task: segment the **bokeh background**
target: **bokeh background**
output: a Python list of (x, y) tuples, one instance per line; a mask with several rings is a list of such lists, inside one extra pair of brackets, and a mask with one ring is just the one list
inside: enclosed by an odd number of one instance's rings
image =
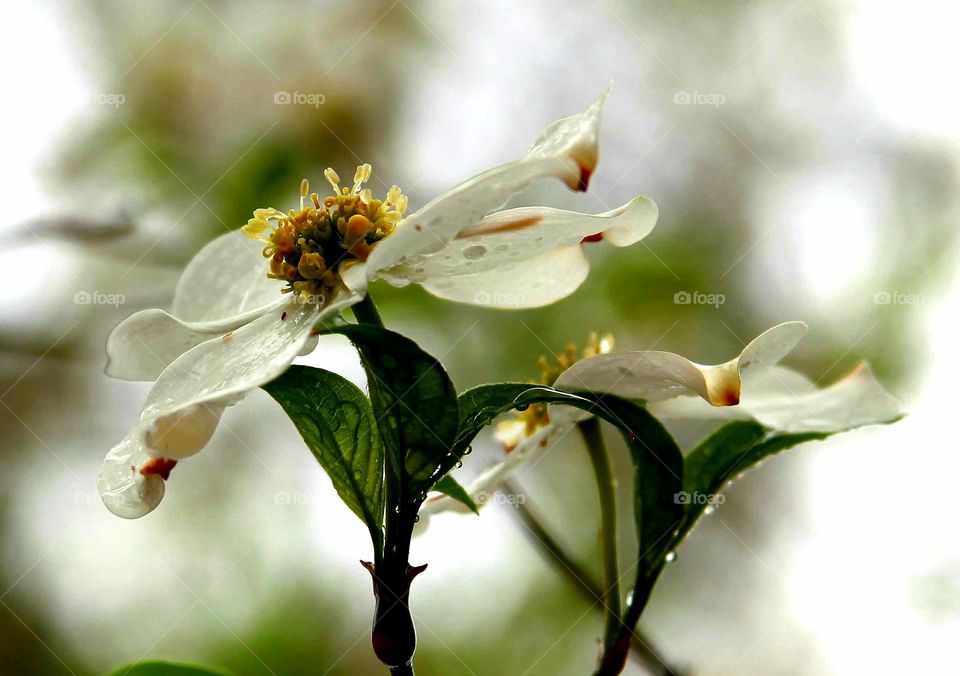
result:
[[(373, 288), (389, 327), (411, 334), (446, 364), (459, 389), (494, 379), (535, 378), (537, 357), (586, 338), (586, 330), (614, 331), (622, 348), (671, 350), (705, 363), (729, 359), (758, 332), (783, 320), (804, 319), (812, 332), (788, 363), (828, 384), (865, 357), (912, 413), (897, 426), (863, 430), (789, 452), (729, 487), (724, 505), (699, 525), (665, 573), (641, 624), (654, 649), (674, 668), (698, 674), (944, 673), (960, 668), (960, 549), (955, 522), (957, 352), (960, 100), (955, 83), (957, 9), (933, 0), (897, 3), (796, 0), (661, 3), (602, 0), (579, 2), (276, 2), (40, 1), (2, 4), (3, 163), (0, 167), (0, 319), (0, 672), (23, 674), (96, 674), (144, 657), (196, 661), (245, 674), (382, 674), (369, 649), (370, 582), (356, 561), (370, 555), (364, 529), (344, 507), (278, 407), (260, 391), (229, 411), (208, 450), (178, 467), (162, 508), (135, 523), (112, 518), (96, 497), (93, 480), (103, 455), (133, 423), (149, 385), (111, 381), (102, 374), (104, 337), (119, 320), (140, 308), (168, 306), (179, 271), (204, 242), (244, 223), (253, 207), (293, 205), (301, 176), (319, 184), (328, 165), (349, 176), (360, 161), (374, 165), (374, 189), (399, 183), (416, 206), (472, 174), (520, 155), (548, 121), (579, 110), (613, 79), (602, 128), (601, 162), (587, 195), (539, 184), (515, 201), (602, 212), (642, 192), (659, 202), (661, 217), (655, 233), (630, 250), (591, 246), (592, 275), (576, 295), (542, 310), (507, 313), (446, 303), (415, 289)], [(482, 514), (435, 517), (414, 543), (412, 561), (431, 564), (414, 588), (421, 674), (586, 674), (594, 663), (603, 616), (540, 551), (510, 504), (492, 504)], [(524, 495), (575, 562), (595, 572), (596, 508), (586, 456), (571, 442), (519, 478)], [(308, 361), (363, 379), (347, 344), (332, 337)], [(482, 438), (461, 472), (468, 477), (499, 457), (496, 445)], [(682, 293), (723, 294), (723, 304), (675, 303)], [(616, 444), (626, 524), (630, 468)], [(635, 546), (624, 526), (624, 559)]]

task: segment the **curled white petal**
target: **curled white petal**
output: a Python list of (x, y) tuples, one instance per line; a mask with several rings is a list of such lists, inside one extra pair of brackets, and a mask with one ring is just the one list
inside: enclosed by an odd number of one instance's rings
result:
[(505, 279), (512, 277), (516, 266), (549, 259), (545, 256), (556, 249), (579, 248), (585, 237), (601, 237), (618, 246), (627, 246), (641, 240), (654, 228), (657, 218), (657, 205), (648, 198), (640, 196), (617, 208), (603, 213), (592, 215), (543, 207), (527, 207), (497, 212), (464, 229), (443, 248), (431, 254), (415, 256), (380, 274), (389, 280), (433, 283), (450, 278), (499, 271)]
[(132, 430), (117, 446), (110, 450), (102, 464), (97, 479), (97, 487), (104, 504), (112, 513), (120, 517), (130, 519), (140, 518), (155, 509), (162, 499), (165, 491), (164, 480), (156, 474), (144, 475), (139, 471), (149, 459), (144, 447), (139, 441), (136, 430)]
[(597, 161), (597, 137), (601, 110), (606, 96), (606, 92), (582, 112), (555, 122), (544, 131), (524, 158), (484, 172), (446, 192), (406, 218), (392, 235), (376, 245), (368, 260), (372, 274), (390, 268), (411, 257), (436, 252), (443, 248), (461, 231), (503, 205), (509, 197), (523, 189), (537, 178), (554, 177), (561, 179), (572, 189), (584, 190)]
[(183, 321), (160, 309), (149, 309), (138, 312), (124, 320), (113, 330), (108, 338), (106, 348), (107, 358), (106, 375), (126, 380), (155, 380), (165, 368), (183, 353), (210, 339), (223, 336), (247, 324), (272, 308), (280, 308), (289, 301), (279, 296), (279, 288), (274, 287), (275, 300), (272, 305), (219, 320), (200, 322), (189, 322)]
[(579, 361), (561, 375), (556, 384), (557, 389), (575, 390), (580, 389), (607, 392), (629, 398), (641, 399), (650, 402), (660, 401), (687, 394), (697, 395), (715, 406), (731, 406), (739, 403), (741, 394), (741, 379), (747, 371), (772, 368), (797, 345), (806, 333), (807, 327), (803, 322), (788, 322), (771, 328), (749, 343), (737, 358), (719, 365), (701, 365), (673, 353), (651, 351), (601, 354)]
[(148, 395), (138, 423), (122, 442), (108, 454), (98, 480), (98, 486), (105, 503), (112, 511), (128, 518), (141, 516), (156, 507), (163, 493), (154, 474), (143, 478), (139, 471), (150, 457), (180, 459), (194, 454), (206, 444), (215, 429), (224, 408), (237, 402), (250, 390), (274, 379), (289, 366), (310, 339), (314, 324), (321, 312), (316, 305), (295, 303), (268, 312), (227, 337), (209, 340), (184, 353), (162, 372)]

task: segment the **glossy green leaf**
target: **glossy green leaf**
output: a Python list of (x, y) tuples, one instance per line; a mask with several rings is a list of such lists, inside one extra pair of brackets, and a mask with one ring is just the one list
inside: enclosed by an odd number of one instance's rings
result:
[(587, 392), (567, 393), (541, 386), (507, 383), (480, 386), (461, 394), (462, 423), (457, 445), (468, 444), (480, 429), (491, 422), (499, 414), (511, 409), (536, 404), (559, 404), (572, 406), (597, 416), (619, 429), (630, 451), (634, 467), (634, 512), (639, 546), (635, 585), (624, 615), (625, 634), (629, 636), (647, 602), (654, 583), (665, 564), (685, 515), (685, 505), (676, 499), (683, 486), (684, 461), (681, 451), (667, 430), (639, 403), (607, 394)]
[(727, 424), (717, 430), (690, 452), (684, 463), (684, 519), (679, 533), (674, 539), (673, 547), (677, 547), (726, 483), (769, 456), (804, 442), (825, 439), (832, 434), (815, 432), (790, 434), (774, 432), (754, 421), (735, 421)]
[(309, 448), (331, 479), (341, 499), (368, 527), (376, 545), (380, 541), (383, 510), (383, 450), (372, 407), (362, 391), (343, 377), (325, 370), (301, 366), (293, 366), (282, 375), (263, 387), (284, 409), (295, 425)]
[(460, 425), (455, 444), (455, 454), (461, 455), (480, 431), (494, 420), (498, 415), (517, 407), (517, 399), (531, 390), (543, 390), (547, 392), (555, 392), (552, 389), (526, 383), (500, 383), (498, 384), (487, 384), (469, 389), (459, 396)]
[(112, 672), (109, 676), (229, 676), (229, 672), (198, 666), (162, 661), (145, 661), (124, 666)]
[(440, 479), (432, 488), (462, 503), (472, 511), (479, 515), (479, 509), (475, 502), (463, 486), (458, 482), (449, 473)]
[(422, 350), (415, 342), (399, 334), (374, 325), (363, 324), (334, 327), (329, 330), (344, 335), (357, 346), (369, 380), (370, 397), (380, 431), (388, 450), (411, 478), (411, 491), (416, 492), (426, 491), (441, 476), (454, 466), (459, 459), (452, 451), (458, 428), (459, 412), (456, 392), (446, 372), (436, 359)]
[(496, 416), (510, 409), (536, 404), (561, 404), (575, 407), (595, 415), (618, 428), (623, 436), (631, 453), (635, 471), (635, 515), (641, 553), (638, 568), (638, 583), (650, 587), (662, 567), (672, 542), (672, 533), (681, 525), (684, 514), (684, 505), (677, 502), (675, 496), (682, 489), (683, 456), (670, 434), (642, 405), (613, 395), (587, 392), (572, 394), (537, 385), (506, 383), (479, 386), (461, 394), (462, 423), (457, 445), (468, 444), (480, 429), (491, 422)]

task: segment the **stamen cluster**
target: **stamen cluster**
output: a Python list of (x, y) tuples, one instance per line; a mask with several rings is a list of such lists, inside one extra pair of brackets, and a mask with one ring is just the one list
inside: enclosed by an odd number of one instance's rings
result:
[[(554, 356), (553, 362), (543, 355), (539, 359), (541, 374), (537, 383), (551, 388), (561, 375), (575, 363), (580, 360), (610, 351), (613, 347), (614, 339), (610, 333), (600, 338), (596, 332), (591, 332), (587, 344), (578, 357), (575, 344), (568, 344), (564, 354)], [(514, 420), (506, 421), (498, 425), (496, 436), (504, 445), (508, 452), (514, 449), (519, 442), (533, 434), (536, 430), (549, 424), (550, 420), (547, 406), (542, 404), (534, 404), (519, 413)]]
[(330, 167), (323, 173), (333, 189), (333, 195), (321, 199), (318, 194), (309, 192), (309, 182), (304, 178), (300, 187), (300, 208), (284, 213), (272, 208), (258, 209), (242, 230), (246, 235), (266, 243), (262, 254), (270, 260), (268, 277), (287, 282), (283, 293), (294, 292), (304, 299), (324, 304), (339, 284), (341, 266), (366, 260), (374, 244), (391, 234), (407, 209), (408, 199), (395, 184), (390, 188), (384, 200), (374, 199), (371, 190), (362, 188), (373, 172), (369, 163), (357, 167), (352, 187), (341, 187), (339, 176)]

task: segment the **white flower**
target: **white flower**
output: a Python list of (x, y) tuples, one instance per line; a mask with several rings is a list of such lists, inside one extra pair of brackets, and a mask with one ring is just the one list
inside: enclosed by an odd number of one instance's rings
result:
[(406, 217), (407, 199), (395, 185), (381, 202), (362, 186), (371, 176), (370, 164), (358, 167), (353, 186), (341, 188), (335, 171), (325, 172), (334, 194), (326, 199), (310, 193), (306, 180), (301, 186), (299, 210), (258, 209), (243, 231), (227, 233), (205, 246), (188, 265), (177, 286), (171, 314), (157, 309), (142, 311), (122, 322), (107, 339), (108, 375), (127, 380), (156, 380), (135, 426), (107, 455), (97, 485), (107, 507), (117, 515), (134, 519), (155, 509), (164, 494), (164, 480), (176, 461), (198, 452), (209, 440), (225, 407), (236, 403), (249, 391), (278, 377), (296, 357), (316, 347), (315, 324), (362, 300), (371, 281), (382, 278), (396, 285), (419, 283), (435, 295), (452, 300), (495, 307), (526, 308), (549, 304), (573, 292), (584, 281), (589, 267), (581, 243), (604, 239), (617, 246), (631, 245), (653, 230), (657, 216), (656, 204), (641, 196), (610, 212), (588, 215), (537, 206), (497, 211), (509, 197), (540, 177), (556, 177), (575, 190), (585, 190), (597, 160), (597, 134), (605, 93), (581, 113), (550, 124), (523, 159), (491, 169), (459, 185)]
[[(556, 377), (552, 386), (563, 391), (587, 390), (647, 401), (647, 409), (660, 420), (753, 420), (774, 431), (785, 433), (821, 432), (833, 433), (894, 420), (902, 414), (901, 404), (878, 383), (866, 362), (858, 365), (849, 374), (822, 389), (804, 375), (777, 364), (802, 340), (808, 328), (801, 322), (788, 322), (771, 328), (750, 342), (737, 357), (720, 365), (700, 365), (676, 354), (657, 351), (600, 353), (575, 362)], [(519, 418), (502, 425), (497, 435), (509, 451), (505, 459), (485, 471), (465, 489), (479, 504), (518, 468), (537, 461), (548, 448), (588, 414), (568, 407), (550, 406), (548, 415), (542, 416), (543, 424), (530, 425)], [(429, 498), (421, 511), (422, 516), (446, 510), (465, 511), (461, 504), (446, 496)], [(531, 407), (523, 414), (529, 420)]]

